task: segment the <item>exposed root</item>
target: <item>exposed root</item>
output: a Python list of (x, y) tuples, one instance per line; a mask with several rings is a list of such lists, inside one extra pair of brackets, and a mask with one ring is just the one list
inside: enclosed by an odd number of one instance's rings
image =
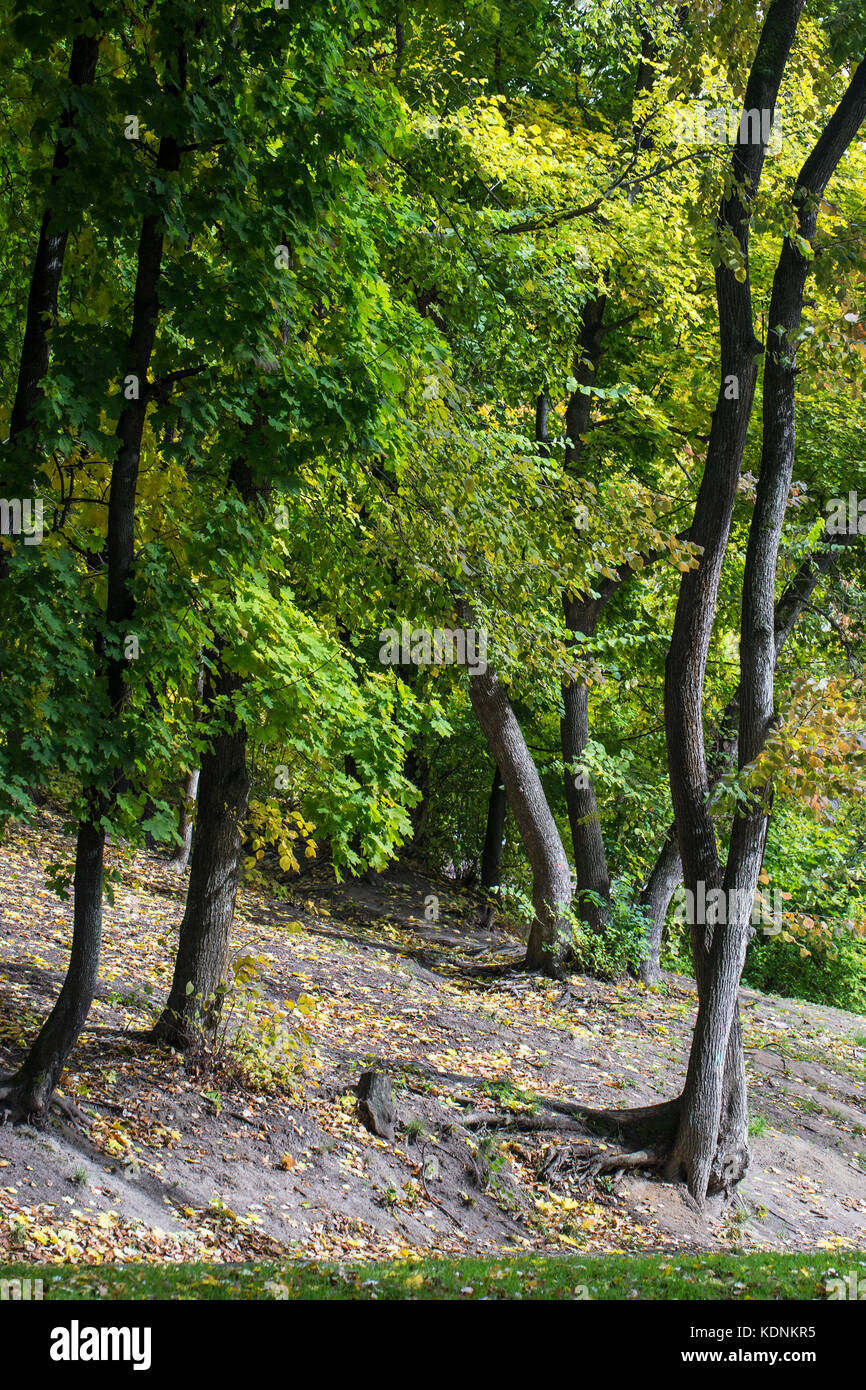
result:
[(500, 1131), (548, 1133), (559, 1132), (584, 1133), (587, 1127), (579, 1121), (566, 1118), (547, 1117), (531, 1114), (506, 1115), (481, 1111), (463, 1117), (462, 1122), (465, 1127), (471, 1129), (488, 1128)]
[(625, 1153), (619, 1150), (578, 1148), (572, 1145), (562, 1145), (548, 1155), (538, 1170), (538, 1176), (549, 1179), (566, 1174), (577, 1177), (579, 1185), (586, 1185), (602, 1174), (619, 1174), (630, 1170), (662, 1167), (666, 1159), (665, 1155), (649, 1149), (640, 1149)]
[(55, 1112), (71, 1123), (87, 1123), (86, 1117), (75, 1103), (68, 1098), (49, 1091), (40, 1077), (35, 1084), (20, 1076), (7, 1076), (0, 1081), (0, 1125), (30, 1124), (39, 1127), (43, 1127), (51, 1110)]
[(679, 1120), (680, 1099), (640, 1108), (607, 1110), (576, 1106), (550, 1098), (539, 1098), (536, 1103), (542, 1113), (511, 1114), (474, 1112), (464, 1117), (463, 1124), (470, 1129), (485, 1128), (525, 1132), (570, 1132), (609, 1137), (617, 1143), (634, 1146), (635, 1151), (654, 1149), (671, 1151)]
[(13, 1078), (4, 1085), (0, 1085), (0, 1124), (7, 1125), (29, 1124), (38, 1125), (44, 1122), (49, 1103), (34, 1093), (32, 1088), (16, 1084)]
[(678, 1097), (672, 1100), (649, 1106), (630, 1109), (596, 1109), (566, 1104), (552, 1099), (539, 1099), (539, 1107), (581, 1122), (592, 1134), (609, 1136), (616, 1141), (652, 1147), (672, 1147), (679, 1121), (681, 1099)]

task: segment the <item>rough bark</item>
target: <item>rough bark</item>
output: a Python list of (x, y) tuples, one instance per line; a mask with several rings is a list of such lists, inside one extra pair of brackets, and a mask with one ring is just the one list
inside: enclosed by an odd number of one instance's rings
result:
[(371, 1132), (389, 1142), (394, 1143), (397, 1113), (393, 1098), (390, 1077), (387, 1071), (379, 1066), (363, 1071), (355, 1088), (358, 1096), (358, 1115), (365, 1127)]
[(181, 1050), (200, 1044), (212, 1035), (220, 1015), (220, 988), (226, 977), (230, 935), (240, 874), (244, 831), (248, 808), (249, 784), (246, 762), (247, 729), (235, 716), (231, 701), (243, 684), (243, 678), (230, 671), (223, 658), (224, 644), (218, 640), (216, 654), (205, 681), (204, 708), (218, 728), (210, 750), (202, 756), (195, 843), (192, 851), (188, 889), (171, 989), (163, 1012), (151, 1033), (152, 1041), (165, 1041)]
[[(211, 1042), (220, 1018), (229, 952), (229, 941), (240, 877), (249, 797), (249, 778), (246, 762), (247, 728), (235, 713), (234, 701), (247, 679), (231, 670), (226, 660), (228, 640), (218, 633), (212, 662), (205, 676), (203, 704), (206, 720), (216, 731), (210, 751), (202, 757), (195, 833), (185, 911), (181, 926), (173, 980), (166, 1006), (150, 1035), (152, 1041), (165, 1041), (181, 1050)], [(246, 459), (238, 455), (231, 463), (226, 484), (248, 505), (265, 506), (270, 488), (255, 477)]]

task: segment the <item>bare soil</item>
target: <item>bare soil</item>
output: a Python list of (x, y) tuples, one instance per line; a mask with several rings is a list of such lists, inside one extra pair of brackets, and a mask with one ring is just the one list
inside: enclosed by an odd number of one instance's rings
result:
[[(669, 974), (651, 991), (631, 980), (608, 985), (576, 974), (564, 985), (520, 970), (521, 940), (503, 926), (479, 929), (477, 901), (455, 887), (399, 868), (374, 882), (336, 883), (325, 870), (283, 889), (281, 899), (248, 889), (241, 895), (234, 948), (261, 957), (261, 1006), (311, 998), (304, 1070), (291, 1091), (259, 1092), (215, 1072), (191, 1072), (183, 1058), (140, 1039), (168, 992), (185, 884), (158, 854), (131, 854), (119, 846), (113, 853), (122, 880), (106, 916), (100, 994), (64, 1079), (65, 1113), (52, 1114), (45, 1127), (0, 1128), (0, 1258), (96, 1262), (107, 1259), (236, 1260), (269, 1254), (354, 1260), (418, 1250), (489, 1254), (511, 1250), (844, 1249), (863, 1247), (866, 1219), (866, 1019), (843, 1011), (741, 991), (753, 1118), (752, 1165), (735, 1199), (698, 1211), (682, 1188), (639, 1173), (583, 1185), (567, 1171), (547, 1183), (537, 1173), (554, 1145), (582, 1143), (570, 1134), (501, 1131), (497, 1116), (531, 1116), (538, 1095), (600, 1107), (639, 1105), (675, 1095), (682, 1085), (696, 1004), (693, 981)], [(72, 852), (55, 819), (47, 814), (37, 831), (8, 834), (0, 855), (0, 1071), (11, 1070), (57, 994), (67, 959), (72, 911), (45, 886), (47, 861)], [(363, 1070), (375, 1063), (389, 1072), (398, 1116), (393, 1143), (362, 1125), (354, 1089)], [(425, 921), (425, 899), (439, 898), (439, 921)]]

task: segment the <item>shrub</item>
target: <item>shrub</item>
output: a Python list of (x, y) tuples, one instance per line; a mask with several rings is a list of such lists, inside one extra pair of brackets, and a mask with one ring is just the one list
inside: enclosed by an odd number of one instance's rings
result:
[[(265, 999), (261, 979), (261, 970), (267, 958), (241, 952), (231, 961), (226, 978), (215, 993), (200, 1002), (196, 1016), (201, 1020), (198, 1043), (186, 1053), (186, 1066), (201, 1078), (215, 1077), (253, 1092), (297, 1091), (302, 1076), (318, 1061), (304, 1020), (315, 1012), (315, 1004), (310, 996), (303, 994), (296, 1000), (283, 1000), (280, 1005)], [(214, 1005), (218, 1005), (218, 1022), (215, 1031), (204, 1028), (205, 1016), (213, 1013)]]
[[(573, 927), (575, 957), (574, 970), (602, 979), (614, 979), (626, 973), (636, 973), (641, 961), (646, 954), (648, 922), (646, 912), (634, 899), (632, 887), (623, 879), (614, 881), (603, 930), (599, 932), (592, 931), (575, 916)], [(587, 892), (582, 895), (583, 900), (604, 908), (604, 904), (597, 894)]]

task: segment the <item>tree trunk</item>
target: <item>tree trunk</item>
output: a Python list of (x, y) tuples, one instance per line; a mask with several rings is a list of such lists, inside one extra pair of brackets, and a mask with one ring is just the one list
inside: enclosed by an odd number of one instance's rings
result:
[[(179, 872), (185, 871), (190, 855), (193, 840), (194, 814), (200, 775), (200, 768), (190, 768), (186, 775), (178, 821), (178, 830), (181, 842), (169, 860), (169, 866)], [(200, 660), (197, 673), (193, 714), (194, 721), (198, 721), (201, 716), (201, 705), (204, 694), (204, 663)]]
[[(742, 280), (725, 264), (715, 271), (721, 350), (721, 378), (704, 471), (688, 538), (702, 549), (699, 566), (683, 575), (665, 673), (665, 716), (671, 792), (686, 887), (694, 891), (701, 880), (707, 892), (723, 885), (718, 849), (707, 797), (709, 781), (703, 738), (703, 683), (721, 569), (726, 548), (756, 381), (755, 355), (761, 348), (754, 335), (748, 269), (749, 218), (767, 147), (742, 141), (734, 149), (730, 182), (717, 217), (720, 235), (737, 243), (746, 272)], [(675, 1114), (678, 1126), (666, 1169), (670, 1178), (685, 1177), (693, 1197), (702, 1204), (708, 1192), (733, 1186), (743, 1174), (748, 1160), (744, 1067), (736, 1000), (745, 947), (740, 933), (696, 923), (691, 932), (699, 1008), (685, 1088), (678, 1104), (657, 1107), (667, 1121)], [(768, 9), (746, 89), (743, 109), (773, 110), (804, 0), (779, 0)], [(763, 843), (753, 837), (747, 854), (736, 856), (730, 886), (744, 887), (757, 876)], [(651, 1115), (642, 1114), (639, 1124), (652, 1125)], [(772, 607), (768, 628), (772, 643)]]
[(414, 854), (422, 853), (431, 804), (431, 773), (427, 758), (414, 747), (410, 747), (405, 763), (404, 776), (421, 792), (421, 799), (408, 810), (412, 828), (412, 835), (401, 853), (402, 858), (410, 851)]
[(249, 783), (246, 762), (247, 731), (232, 712), (232, 699), (242, 687), (244, 678), (229, 671), (222, 658), (224, 644), (218, 641), (215, 661), (206, 678), (204, 707), (222, 726), (214, 739), (211, 750), (202, 756), (195, 841), (192, 851), (188, 891), (171, 989), (164, 1011), (151, 1033), (152, 1040), (165, 1041), (182, 1050), (212, 1037), (219, 1018), (221, 1000), (218, 988), (223, 984), (228, 963), (229, 941), (240, 875), (243, 840), (248, 807)]
[(178, 821), (178, 832), (181, 838), (181, 843), (177, 848), (169, 861), (169, 866), (179, 872), (185, 871), (189, 860), (193, 840), (194, 812), (200, 776), (200, 769), (194, 767), (188, 771), (184, 785)]
[[(246, 762), (247, 730), (234, 711), (234, 699), (243, 688), (246, 678), (231, 671), (225, 662), (226, 638), (216, 637), (214, 658), (204, 682), (204, 706), (207, 722), (218, 729), (210, 751), (202, 757), (196, 825), (185, 911), (181, 926), (172, 985), (164, 1011), (151, 1032), (151, 1041), (165, 1041), (181, 1050), (212, 1041), (220, 1017), (231, 930), (240, 876), (250, 785)], [(228, 488), (235, 490), (247, 506), (255, 500), (264, 508), (270, 488), (255, 478), (245, 458), (237, 456), (229, 469)]]
[[(587, 774), (575, 774), (589, 739), (588, 687), (585, 681), (574, 681), (562, 687), (563, 713), (560, 727), (565, 779), (565, 794), (573, 847), (578, 897), (577, 907), (581, 917), (593, 931), (603, 931), (610, 894), (610, 884), (602, 830), (592, 777)], [(596, 602), (592, 601), (581, 603), (565, 599), (566, 624), (574, 632), (590, 637), (594, 634)]]
[(498, 765), (494, 769), (493, 782), (489, 800), (484, 842), (481, 856), (480, 875), (482, 887), (490, 894), (498, 892), (500, 885), (500, 875), (504, 827), (509, 803)]
[[(587, 775), (577, 778), (576, 769), (589, 739), (588, 687), (585, 681), (575, 680), (564, 684), (562, 689), (563, 711), (560, 727), (564, 768), (565, 796), (572, 841), (578, 894), (577, 907), (581, 917), (593, 931), (603, 931), (610, 894), (610, 883), (602, 830), (592, 778)], [(583, 439), (590, 427), (592, 398), (582, 387), (591, 387), (596, 379), (603, 349), (603, 320), (607, 299), (601, 293), (588, 301), (584, 308), (583, 320), (572, 368), (578, 387), (571, 395), (566, 410), (565, 468), (567, 473), (576, 474), (583, 447)], [(574, 597), (567, 593), (562, 596), (566, 627), (579, 637), (590, 638), (594, 635), (597, 617), (607, 598)]]
[[(641, 964), (639, 976), (648, 985), (656, 984), (660, 977), (659, 957), (666, 917), (672, 896), (683, 878), (675, 825), (672, 824), (639, 901), (648, 911), (650, 920), (647, 934), (648, 954)], [(857, 533), (838, 536), (826, 535), (819, 547), (804, 559), (776, 605), (774, 623), (776, 663), (801, 614), (807, 606), (823, 576), (829, 571), (840, 548), (858, 541)], [(709, 762), (711, 790), (735, 762), (738, 746), (739, 688), (722, 713)]]
[(73, 935), (70, 962), (59, 996), (20, 1069), (7, 1085), (0, 1088), (0, 1105), (16, 1122), (42, 1117), (46, 1112), (68, 1056), (85, 1023), (97, 984), (102, 924), (103, 867), (105, 833), (97, 817), (80, 822), (78, 829), (74, 883)]
[(536, 768), (506, 694), (492, 669), (488, 667), (485, 673), (470, 676), (469, 685), (471, 702), (491, 752), (500, 770), (510, 804), (529, 862), (533, 877), (532, 901), (535, 915), (527, 947), (526, 965), (555, 977), (561, 976), (571, 951), (571, 931), (567, 917), (571, 901), (571, 880), (567, 859)]
[[(10, 441), (14, 443), (30, 424), (33, 410), (39, 395), (40, 384), (48, 369), (49, 357), (49, 334), (57, 319), (59, 289), (68, 238), (68, 228), (54, 226), (51, 213), (47, 208), (43, 215), (30, 285), (16, 392), (10, 419)], [(100, 38), (90, 35), (78, 35), (73, 41), (68, 79), (70, 92), (94, 83)], [(75, 106), (69, 101), (60, 119), (60, 132), (56, 145), (49, 189), (53, 191), (61, 174), (69, 165), (69, 146), (66, 136), (75, 124)]]
[(671, 827), (647, 882), (640, 896), (639, 903), (649, 913), (649, 924), (647, 934), (648, 953), (641, 962), (639, 970), (640, 979), (647, 985), (653, 985), (660, 980), (660, 951), (666, 917), (671, 898), (682, 878), (682, 867), (676, 835), (675, 827)]
[[(745, 810), (734, 818), (723, 888), (728, 904), (736, 892), (736, 906), (729, 907), (726, 925), (707, 928), (696, 944), (699, 1005), (677, 1136), (667, 1171), (671, 1177), (684, 1173), (693, 1196), (699, 1201), (724, 1178), (727, 1185), (740, 1179), (748, 1161), (743, 1047), (737, 1020), (737, 993), (751, 931), (751, 905), (763, 856), (772, 796), (770, 784), (751, 791)], [(787, 506), (795, 452), (795, 355), (809, 263), (794, 240), (786, 237), (773, 281), (763, 399), (763, 444), (755, 507), (750, 527), (742, 594), (738, 763), (741, 769), (752, 763), (762, 749), (773, 717), (775, 654), (774, 590), (778, 550)], [(818, 209), (830, 175), (866, 117), (866, 66), (863, 62), (799, 175), (795, 197), (801, 239), (813, 241)], [(688, 872), (695, 842), (677, 815), (682, 858)], [(784, 45), (783, 27), (774, 34), (777, 54)], [(768, 12), (765, 34), (775, 14)]]

